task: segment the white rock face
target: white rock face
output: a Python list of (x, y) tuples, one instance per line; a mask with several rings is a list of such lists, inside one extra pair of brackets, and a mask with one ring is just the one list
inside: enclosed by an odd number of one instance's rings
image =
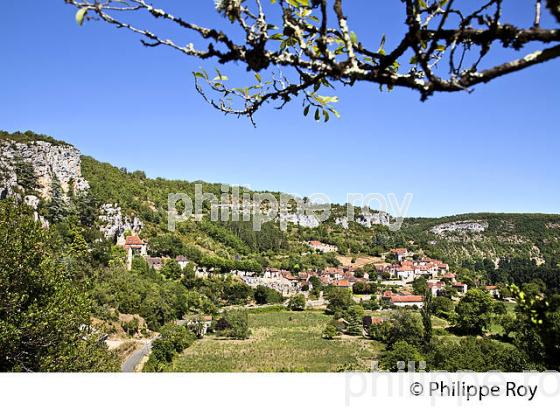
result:
[(342, 217), (340, 218), (336, 218), (335, 223), (337, 225), (341, 226), (345, 229), (348, 229), (349, 227), (348, 218), (346, 217)]
[(319, 220), (313, 215), (297, 214), (293, 214), (289, 213), (282, 217), (287, 222), (292, 223), (300, 226), (307, 227), (311, 228), (318, 227), (320, 224)]
[(128, 229), (135, 235), (139, 234), (143, 227), (143, 223), (136, 217), (123, 216), (121, 208), (116, 204), (103, 204), (100, 208), (100, 213), (99, 218), (101, 231), (107, 239), (111, 239), (116, 240), (117, 244), (124, 244), (125, 239), (124, 234)]
[(437, 235), (444, 235), (447, 233), (480, 233), (485, 231), (488, 227), (488, 222), (484, 221), (460, 221), (454, 222), (441, 224), (433, 227), (430, 231)]
[(384, 212), (379, 212), (377, 213), (362, 214), (356, 217), (356, 222), (365, 227), (370, 228), (375, 225), (390, 225), (390, 215)]
[(40, 222), (42, 227), (46, 229), (48, 229), (50, 224), (48, 220), (46, 220), (43, 216), (39, 215), (38, 211), (38, 207), (40, 203), (40, 199), (37, 196), (33, 195), (28, 195), (24, 197), (24, 203), (28, 206), (33, 209), (34, 220)]
[[(365, 227), (370, 228), (376, 225), (382, 225), (387, 226), (391, 224), (391, 218), (389, 214), (385, 212), (372, 212), (368, 213), (365, 213), (355, 216), (355, 222)], [(349, 223), (348, 217), (339, 217), (341, 218), (336, 218), (335, 223), (341, 226), (345, 229), (348, 229)]]
[(36, 177), (38, 188), (37, 188), (40, 198), (48, 200), (51, 196), (53, 178), (58, 179), (65, 194), (69, 194), (72, 189), (75, 193), (89, 189), (89, 185), (81, 174), (81, 163), (79, 150), (69, 145), (63, 144), (54, 144), (43, 141), (31, 141), (26, 143), (11, 141), (0, 141), (0, 168), (1, 172), (0, 179), (0, 198), (12, 195), (18, 186), (18, 179), (14, 167), (14, 161), (19, 158), (32, 166)]

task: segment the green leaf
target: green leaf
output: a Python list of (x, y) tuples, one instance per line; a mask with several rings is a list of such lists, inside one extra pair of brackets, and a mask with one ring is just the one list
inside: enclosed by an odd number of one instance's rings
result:
[(304, 110), (303, 114), (305, 115), (303, 116), (307, 116), (309, 114), (310, 106), (311, 105), (307, 105)]
[(386, 55), (386, 53), (384, 49), (385, 41), (386, 43), (386, 37), (384, 33), (383, 35), (380, 44), (380, 45), (377, 52), (382, 55)]
[(76, 22), (79, 26), (82, 26), (83, 24), (84, 19), (88, 10), (88, 8), (86, 7), (82, 7), (84, 8), (79, 9), (76, 14), (75, 16)]
[(316, 121), (320, 121), (320, 113), (319, 109), (316, 109), (314, 117)]
[(329, 107), (329, 111), (335, 115), (337, 117), (335, 118), (340, 118), (340, 113), (335, 109), (331, 107)]

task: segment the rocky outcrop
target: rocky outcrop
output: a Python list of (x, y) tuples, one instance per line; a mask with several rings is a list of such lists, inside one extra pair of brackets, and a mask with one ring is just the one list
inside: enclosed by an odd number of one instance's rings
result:
[(24, 203), (28, 206), (33, 209), (34, 219), (35, 221), (39, 221), (40, 222), (42, 227), (46, 229), (50, 228), (49, 227), (49, 221), (44, 218), (43, 216), (39, 215), (38, 208), (40, 203), (40, 199), (36, 196), (32, 195), (28, 195), (24, 197)]
[(455, 222), (446, 223), (434, 226), (430, 231), (435, 234), (441, 236), (450, 233), (481, 233), (485, 231), (488, 227), (488, 222), (484, 221), (459, 221)]
[(299, 226), (305, 227), (312, 228), (318, 227), (320, 225), (320, 221), (313, 215), (301, 214), (297, 214), (287, 213), (281, 217), (287, 222), (295, 224)]
[[(355, 217), (355, 222), (367, 228), (370, 228), (376, 225), (380, 225), (387, 226), (391, 224), (391, 217), (388, 213), (384, 212), (372, 212), (368, 213), (364, 213), (360, 214)], [(345, 229), (348, 229), (349, 225), (349, 221), (348, 217), (340, 217), (335, 219), (335, 224), (341, 226)]]
[(123, 216), (121, 208), (116, 204), (103, 204), (100, 208), (100, 213), (99, 218), (101, 231), (106, 238), (114, 240), (119, 244), (124, 244), (125, 236), (125, 232), (128, 231), (135, 235), (139, 234), (143, 227), (143, 224), (138, 217)]
[(391, 222), (390, 215), (384, 212), (380, 212), (376, 213), (363, 214), (356, 217), (356, 222), (365, 227), (370, 228), (375, 225), (383, 225), (388, 226)]
[(45, 141), (39, 141), (19, 142), (7, 140), (0, 140), (0, 199), (24, 191), (22, 184), (22, 176), (18, 174), (18, 163), (29, 166), (35, 177), (35, 191), (41, 199), (50, 199), (52, 193), (53, 181), (58, 180), (63, 191), (67, 196), (71, 191), (75, 193), (89, 189), (89, 185), (81, 174), (81, 163), (79, 150), (69, 144), (56, 144)]

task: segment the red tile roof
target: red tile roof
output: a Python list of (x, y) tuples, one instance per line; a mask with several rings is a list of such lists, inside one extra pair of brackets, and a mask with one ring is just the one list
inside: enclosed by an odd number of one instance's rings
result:
[(291, 272), (287, 271), (282, 271), (281, 273), (282, 277), (286, 279), (291, 281), (293, 280), (297, 280), (297, 278), (292, 275)]
[(391, 297), (391, 302), (394, 303), (414, 303), (421, 302), (425, 301), (423, 296), (413, 295), (395, 295)]
[(127, 237), (126, 238), (125, 245), (132, 246), (141, 246), (145, 244), (146, 243), (137, 236), (129, 236)]

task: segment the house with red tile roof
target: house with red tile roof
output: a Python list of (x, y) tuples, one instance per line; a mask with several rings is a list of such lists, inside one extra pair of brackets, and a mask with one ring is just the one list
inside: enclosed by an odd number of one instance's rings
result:
[(458, 292), (462, 294), (466, 294), (468, 288), (467, 284), (460, 282), (454, 282), (452, 285)]
[(308, 242), (307, 241), (308, 246), (314, 249), (324, 253), (334, 252), (338, 252), (338, 247), (334, 245), (326, 244), (319, 241), (313, 240)]
[(403, 261), (409, 254), (408, 250), (405, 248), (393, 248), (395, 249), (391, 249), (390, 251), (392, 254), (397, 256), (397, 260), (399, 261)]
[(422, 307), (424, 302), (424, 297), (417, 295), (393, 295), (390, 299), (391, 304), (396, 307), (406, 307), (411, 306)]
[(132, 261), (134, 256), (138, 255), (143, 257), (147, 257), (147, 243), (135, 235), (125, 237), (125, 242), (123, 246), (127, 254), (127, 270), (132, 270)]
[(430, 290), (431, 290), (432, 296), (438, 296), (445, 288), (446, 284), (440, 281), (436, 281), (438, 282), (428, 282), (427, 285)]
[(340, 288), (352, 288), (352, 285), (349, 280), (345, 279), (341, 279), (343, 280), (340, 280), (333, 282), (333, 286)]
[(498, 298), (500, 297), (500, 293), (497, 286), (493, 285), (487, 285), (486, 287), (485, 285), (485, 290), (490, 293), (493, 297)]

